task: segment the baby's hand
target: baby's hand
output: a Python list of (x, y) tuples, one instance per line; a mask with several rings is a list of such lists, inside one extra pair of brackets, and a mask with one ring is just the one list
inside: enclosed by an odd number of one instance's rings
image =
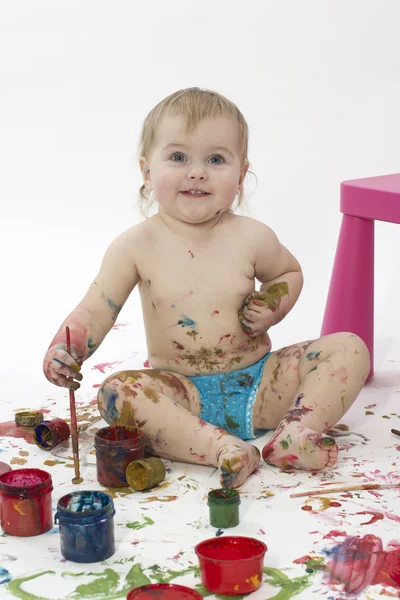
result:
[(76, 391), (81, 385), (77, 382), (82, 380), (83, 376), (80, 372), (80, 366), (73, 357), (68, 354), (65, 345), (59, 344), (58, 345), (50, 347), (45, 356), (43, 364), (43, 370), (46, 377), (49, 381), (58, 386), (69, 388)]
[(241, 308), (238, 313), (239, 321), (244, 332), (250, 337), (255, 337), (267, 331), (275, 322), (275, 316), (268, 302), (266, 302), (262, 292), (254, 292), (245, 299)]

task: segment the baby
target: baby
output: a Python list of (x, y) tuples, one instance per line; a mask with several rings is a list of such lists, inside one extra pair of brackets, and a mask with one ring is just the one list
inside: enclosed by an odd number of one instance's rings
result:
[[(174, 93), (156, 106), (145, 119), (140, 142), (140, 167), (144, 182), (140, 192), (142, 207), (157, 202), (158, 213), (117, 236), (107, 250), (99, 272), (81, 302), (65, 320), (48, 349), (44, 361), (44, 373), (51, 383), (77, 390), (82, 379), (81, 364), (98, 349), (135, 286), (139, 286), (151, 369), (122, 371), (108, 376), (98, 391), (98, 404), (101, 414), (110, 425), (140, 426), (154, 455), (170, 459), (218, 467), (222, 487), (239, 487), (257, 468), (261, 457), (257, 448), (248, 442), (270, 428), (276, 430), (261, 454), (269, 464), (286, 468), (319, 470), (336, 464), (338, 449), (334, 439), (323, 433), (340, 420), (359, 394), (369, 372), (369, 353), (362, 339), (349, 333), (339, 333), (315, 340), (303, 342), (272, 352), (269, 330), (286, 316), (299, 298), (303, 280), (300, 264), (265, 223), (234, 213), (232, 206), (243, 198), (243, 184), (249, 167), (247, 122), (236, 106), (218, 93), (191, 87)], [(71, 329), (71, 356), (66, 352), (65, 325)], [(255, 280), (262, 284), (255, 292)]]

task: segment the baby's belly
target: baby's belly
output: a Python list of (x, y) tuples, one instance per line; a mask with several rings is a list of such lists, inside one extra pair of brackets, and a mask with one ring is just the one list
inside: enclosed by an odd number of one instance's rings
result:
[(246, 335), (241, 328), (235, 312), (230, 320), (211, 321), (205, 326), (196, 325), (196, 321), (187, 319), (180, 319), (182, 322), (175, 326), (164, 327), (154, 319), (145, 319), (148, 350), (148, 359), (152, 368), (170, 370), (187, 376), (223, 372), (229, 372), (244, 368), (260, 360), (271, 348), (271, 342), (268, 333), (252, 338)]

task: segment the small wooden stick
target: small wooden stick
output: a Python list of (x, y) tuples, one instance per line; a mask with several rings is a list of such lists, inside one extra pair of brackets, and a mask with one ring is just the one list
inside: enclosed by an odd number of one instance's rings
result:
[[(70, 412), (71, 414), (71, 432), (73, 455), (74, 464), (75, 476), (72, 480), (72, 484), (77, 484), (82, 483), (83, 480), (80, 475), (79, 452), (79, 448), (78, 433), (76, 412), (75, 397), (74, 390), (69, 389)], [(71, 355), (71, 351), (70, 330), (68, 326), (66, 328), (66, 337), (67, 351), (69, 355)]]
[(391, 489), (400, 488), (400, 483), (396, 484), (387, 484), (369, 483), (364, 484), (342, 486), (312, 490), (314, 491), (295, 493), (290, 495), (291, 498), (296, 498), (310, 496), (316, 496), (337, 493), (357, 491), (364, 490), (376, 490)]
[(391, 433), (399, 437), (400, 437), (400, 431), (395, 429), (391, 429)]

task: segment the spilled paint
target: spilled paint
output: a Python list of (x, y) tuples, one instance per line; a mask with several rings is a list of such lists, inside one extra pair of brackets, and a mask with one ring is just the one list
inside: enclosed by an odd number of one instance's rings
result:
[(27, 443), (31, 444), (35, 444), (33, 437), (34, 430), (31, 428), (22, 427), (16, 425), (15, 420), (0, 423), (0, 437), (6, 437), (19, 438), (24, 439)]
[(130, 529), (137, 530), (139, 530), (154, 524), (154, 521), (149, 517), (145, 516), (143, 517), (144, 521), (144, 522), (137, 521), (133, 522), (126, 523), (125, 526)]

